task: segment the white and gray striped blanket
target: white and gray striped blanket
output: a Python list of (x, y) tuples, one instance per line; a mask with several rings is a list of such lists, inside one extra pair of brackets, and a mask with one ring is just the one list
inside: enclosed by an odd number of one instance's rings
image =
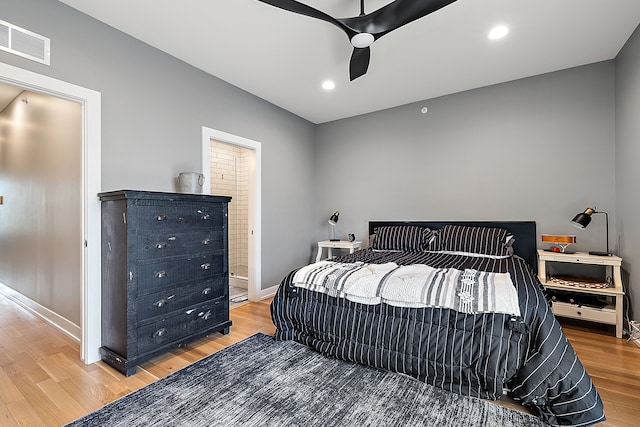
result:
[(293, 279), (295, 286), (369, 305), (385, 303), (393, 306), (419, 308), (426, 307), (447, 308), (463, 313), (473, 314), (480, 313), (502, 313), (520, 316), (517, 292), (508, 273), (485, 272), (471, 269), (459, 270), (452, 268), (435, 268), (422, 264), (400, 266), (392, 262), (383, 264), (353, 263), (341, 263), (329, 261), (322, 261), (304, 267), (296, 272)]

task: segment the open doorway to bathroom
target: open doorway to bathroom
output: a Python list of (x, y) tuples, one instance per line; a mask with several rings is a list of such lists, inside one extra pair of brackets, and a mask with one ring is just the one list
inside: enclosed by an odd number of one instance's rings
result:
[(233, 289), (234, 293), (231, 298), (240, 301), (246, 298), (250, 301), (258, 301), (274, 292), (270, 289), (262, 290), (261, 281), (261, 142), (209, 128), (202, 127), (202, 172), (205, 177), (204, 190), (205, 194), (227, 195), (233, 197), (229, 209), (229, 260), (230, 284), (243, 290)]
[(228, 240), (229, 294), (230, 306), (244, 302), (248, 300), (248, 247), (249, 225), (248, 221), (249, 181), (249, 162), (251, 155), (251, 150), (243, 147), (212, 139), (210, 142), (211, 146), (210, 184), (212, 194), (230, 196), (231, 200), (228, 207)]

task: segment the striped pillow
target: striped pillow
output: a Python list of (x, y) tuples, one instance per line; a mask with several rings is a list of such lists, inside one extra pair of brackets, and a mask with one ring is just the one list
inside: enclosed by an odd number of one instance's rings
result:
[(372, 249), (377, 250), (400, 251), (422, 251), (428, 249), (431, 243), (434, 239), (434, 234), (429, 228), (416, 226), (383, 226), (374, 229), (375, 237), (371, 244)]
[(509, 234), (507, 230), (499, 228), (452, 225), (446, 225), (440, 231), (438, 235), (439, 239), (440, 249), (446, 251), (452, 251), (474, 253), (478, 254), (504, 256), (509, 256), (513, 255), (512, 245), (514, 240), (513, 236)]

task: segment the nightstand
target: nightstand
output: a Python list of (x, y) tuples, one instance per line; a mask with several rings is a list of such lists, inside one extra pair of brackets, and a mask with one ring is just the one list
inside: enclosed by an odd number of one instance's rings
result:
[(327, 260), (333, 257), (332, 249), (349, 249), (349, 253), (353, 253), (357, 249), (361, 248), (363, 241), (337, 241), (325, 240), (317, 243), (318, 247), (318, 251), (316, 259), (316, 263), (322, 260), (323, 249), (326, 248), (327, 250)]
[[(542, 250), (538, 250), (538, 258), (539, 262), (538, 271), (539, 280), (547, 290), (561, 291), (566, 294), (586, 295), (607, 297), (611, 302), (602, 308), (591, 307), (584, 305), (558, 301), (553, 302), (553, 311), (554, 315), (608, 324), (616, 325), (616, 337), (622, 338), (623, 328), (623, 305), (624, 293), (622, 285), (621, 267), (622, 259), (617, 256), (599, 256), (578, 252), (571, 254), (557, 253)], [(547, 275), (547, 264), (550, 262), (569, 263), (587, 265), (598, 265), (606, 267), (606, 275), (612, 278), (612, 284), (607, 287), (594, 287), (586, 282), (557, 280)]]

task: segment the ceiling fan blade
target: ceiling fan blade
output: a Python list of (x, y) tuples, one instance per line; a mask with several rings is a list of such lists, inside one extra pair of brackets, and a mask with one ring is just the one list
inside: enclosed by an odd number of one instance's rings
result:
[(351, 58), (350, 63), (350, 80), (352, 81), (363, 75), (367, 72), (370, 61), (370, 47), (364, 48), (354, 48)]
[(338, 19), (338, 21), (350, 28), (358, 32), (366, 32), (374, 35), (376, 39), (402, 26), (436, 11), (458, 0), (396, 0), (391, 3), (375, 11), (365, 15), (351, 18), (346, 18)]
[(336, 19), (325, 13), (300, 2), (293, 0), (257, 0), (259, 1), (288, 11), (322, 20), (337, 26), (345, 31), (346, 31), (349, 36), (349, 30), (340, 22)]
[(323, 12), (307, 5), (294, 0), (257, 0), (263, 3), (288, 11), (325, 21), (338, 27), (346, 33), (354, 48), (350, 62), (350, 77), (351, 81), (367, 73), (370, 60), (370, 50), (369, 45), (383, 35), (402, 26), (436, 11), (458, 0), (396, 0), (369, 14), (364, 14), (364, 4), (361, 0), (361, 15), (351, 18), (334, 18)]

